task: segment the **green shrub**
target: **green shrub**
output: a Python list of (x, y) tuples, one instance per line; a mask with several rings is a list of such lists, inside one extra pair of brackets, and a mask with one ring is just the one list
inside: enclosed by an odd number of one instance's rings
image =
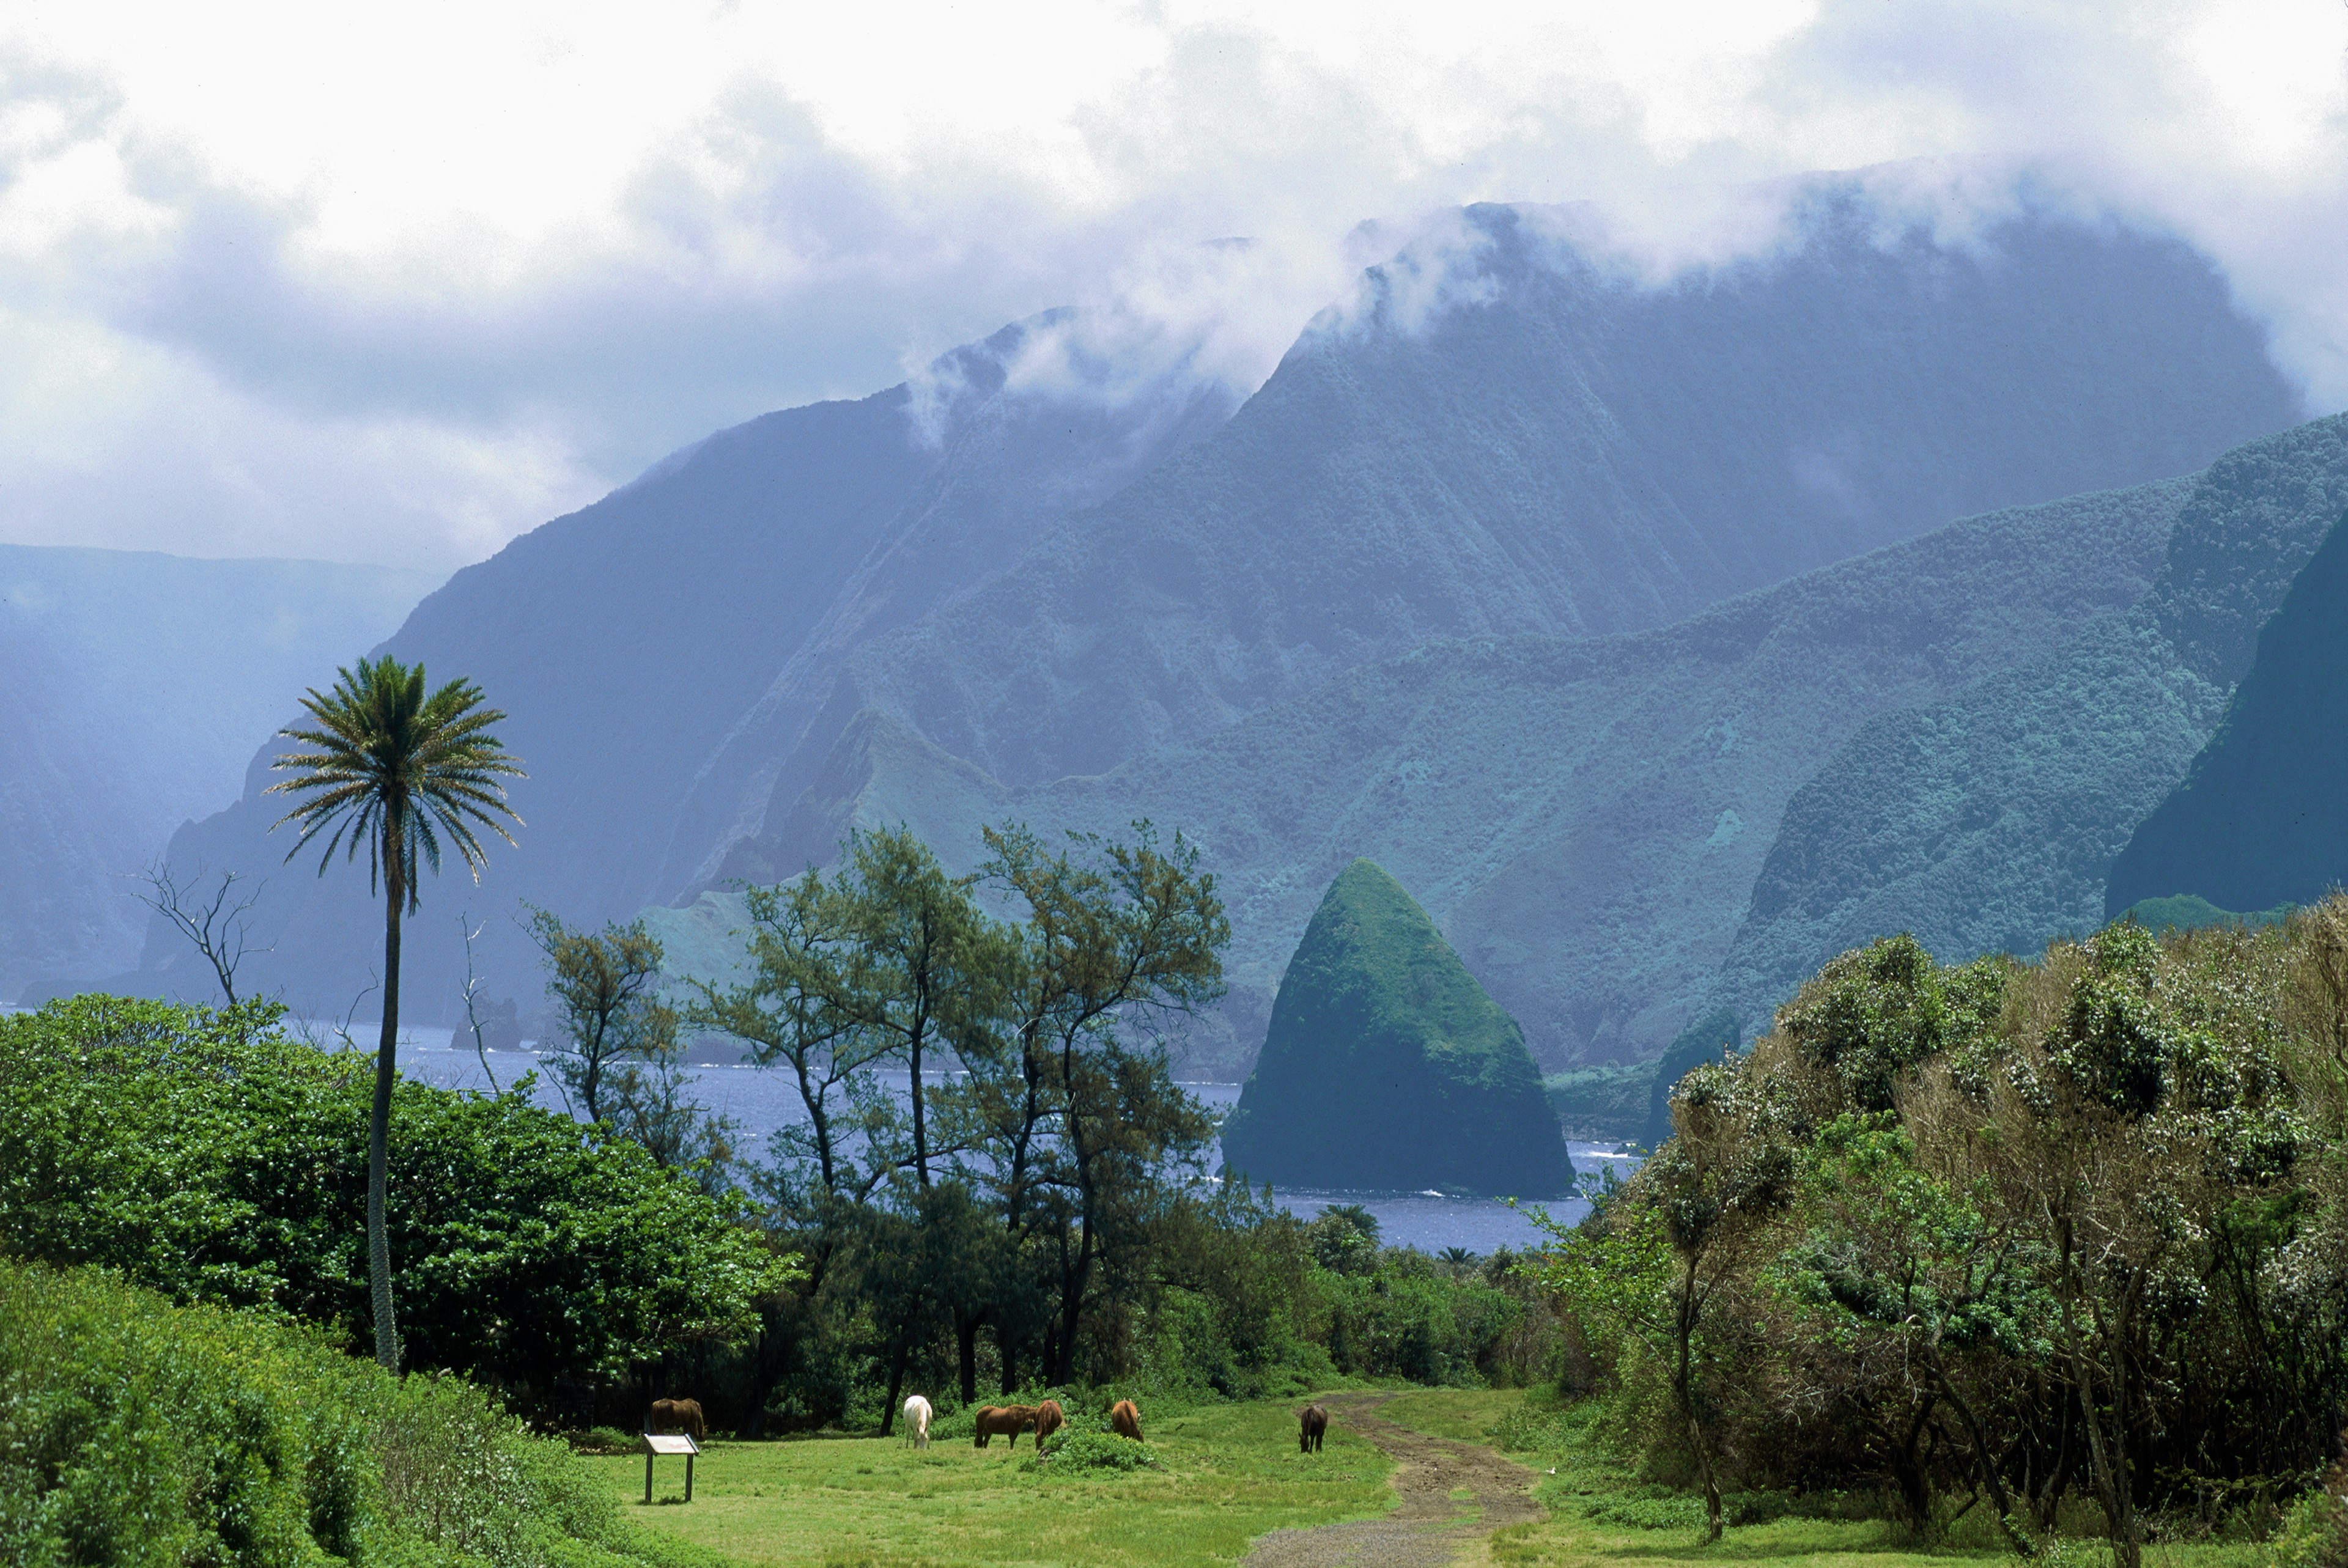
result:
[(1693, 1530), (1704, 1528), (1706, 1516), (1704, 1499), (1681, 1490), (1649, 1484), (1582, 1504), (1582, 1512), (1591, 1520), (1644, 1530)]
[(334, 1558), (365, 1568), (453, 1564), (459, 1568), (605, 1568), (707, 1562), (705, 1554), (642, 1537), (620, 1521), (611, 1498), (560, 1443), (532, 1438), (483, 1391), (453, 1377), (397, 1378), (335, 1350), (314, 1332), (248, 1312), (177, 1306), (103, 1273), (0, 1261), (0, 1561), (32, 1568), (88, 1563), (314, 1568)]
[(1490, 1432), (1499, 1451), (1517, 1453), (1562, 1450), (1571, 1445), (1571, 1434), (1587, 1420), (1576, 1411), (1540, 1397), (1538, 1390), (1511, 1405)]
[[(99, 1264), (180, 1300), (260, 1307), (334, 1327), (357, 1344), (372, 1342), (363, 1216), (372, 1057), (324, 1053), (283, 1034), (272, 1003), (221, 1010), (88, 995), (0, 1020), (0, 1253), (65, 1266)], [(475, 1096), (401, 1081), (396, 1090), (390, 1143), (390, 1235), (406, 1367), (452, 1368), (515, 1391), (563, 1377), (617, 1375), (682, 1343), (747, 1324), (754, 1303), (783, 1287), (789, 1270), (722, 1204), (632, 1145), (511, 1096)]]
[(1109, 1432), (1070, 1429), (1056, 1432), (1044, 1445), (1039, 1456), (1028, 1461), (1030, 1467), (1047, 1467), (1055, 1471), (1107, 1471), (1128, 1472), (1146, 1467), (1159, 1468), (1159, 1461), (1146, 1444)]
[(2348, 1568), (2348, 1503), (2342, 1498), (2343, 1483), (2348, 1481), (2348, 1462), (2335, 1467), (2320, 1484), (2307, 1491), (2284, 1512), (2281, 1524), (2268, 1547), (2266, 1558), (2269, 1568)]

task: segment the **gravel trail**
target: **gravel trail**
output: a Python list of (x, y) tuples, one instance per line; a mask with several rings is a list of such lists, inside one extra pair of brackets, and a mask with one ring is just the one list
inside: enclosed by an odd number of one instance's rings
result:
[[(1399, 1510), (1380, 1519), (1276, 1532), (1262, 1537), (1244, 1560), (1245, 1568), (1317, 1568), (1340, 1564), (1359, 1568), (1444, 1568), (1468, 1542), (1505, 1526), (1540, 1519), (1545, 1512), (1529, 1497), (1536, 1475), (1487, 1447), (1432, 1437), (1399, 1426), (1375, 1414), (1392, 1394), (1334, 1394), (1318, 1401), (1340, 1422), (1397, 1460), (1393, 1481), (1402, 1501)], [(1455, 1500), (1450, 1494), (1462, 1488), (1472, 1493), (1473, 1501)]]

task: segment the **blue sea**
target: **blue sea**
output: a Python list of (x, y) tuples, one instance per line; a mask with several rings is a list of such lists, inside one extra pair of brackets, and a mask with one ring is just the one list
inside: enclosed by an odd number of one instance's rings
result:
[[(1541, 1234), (1528, 1217), (1498, 1201), (1446, 1196), (1439, 1194), (1274, 1189), (1275, 1203), (1306, 1219), (1331, 1204), (1360, 1204), (1378, 1218), (1383, 1243), (1436, 1252), (1457, 1245), (1481, 1255), (1503, 1246), (1519, 1248), (1539, 1244)], [(690, 1069), (696, 1096), (705, 1110), (731, 1118), (740, 1128), (739, 1144), (747, 1152), (763, 1152), (773, 1130), (802, 1118), (794, 1090), (781, 1074), (747, 1066), (705, 1066)], [(489, 1085), (469, 1040), (465, 1049), (452, 1049), (448, 1030), (403, 1030), (398, 1066), (412, 1080), (449, 1089), (486, 1089)], [(1638, 1162), (1612, 1145), (1570, 1142), (1569, 1145), (1578, 1172), (1592, 1173), (1610, 1165), (1626, 1177)], [(487, 1063), (500, 1084), (509, 1084), (538, 1065), (533, 1051), (489, 1051)], [(1238, 1102), (1241, 1086), (1235, 1083), (1188, 1082), (1182, 1085), (1212, 1111), (1226, 1111)], [(1579, 1198), (1545, 1205), (1552, 1214), (1569, 1220), (1579, 1218), (1588, 1205)], [(537, 1097), (551, 1108), (563, 1109), (560, 1094), (541, 1072)], [(357, 1031), (363, 1042), (372, 1046), (373, 1030)]]

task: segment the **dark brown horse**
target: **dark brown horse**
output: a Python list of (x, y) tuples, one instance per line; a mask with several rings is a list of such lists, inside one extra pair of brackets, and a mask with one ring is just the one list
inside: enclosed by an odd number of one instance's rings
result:
[(1300, 1413), (1300, 1450), (1303, 1452), (1316, 1452), (1321, 1450), (1328, 1421), (1328, 1413), (1316, 1404), (1305, 1407)]
[(1056, 1400), (1045, 1399), (1036, 1408), (1035, 1423), (1035, 1442), (1039, 1450), (1045, 1440), (1066, 1424), (1064, 1409)]
[(1120, 1399), (1112, 1406), (1108, 1413), (1108, 1418), (1112, 1430), (1117, 1434), (1138, 1442), (1143, 1440), (1137, 1408), (1131, 1399)]
[(697, 1446), (705, 1440), (706, 1428), (703, 1410), (696, 1399), (663, 1399), (654, 1400), (651, 1409), (650, 1430), (656, 1432), (683, 1432), (692, 1437)]
[(974, 1447), (987, 1448), (993, 1435), (1007, 1435), (1014, 1450), (1018, 1434), (1036, 1428), (1038, 1414), (1036, 1407), (1016, 1405), (1008, 1407), (984, 1406), (976, 1413), (974, 1428)]

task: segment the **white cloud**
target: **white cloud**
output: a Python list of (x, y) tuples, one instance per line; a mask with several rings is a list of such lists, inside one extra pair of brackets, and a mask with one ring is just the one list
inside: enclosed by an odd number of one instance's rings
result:
[(298, 5), (43, 7), (0, 30), (0, 538), (458, 564), (716, 426), (798, 400), (868, 392), (952, 345), (1057, 302), (1081, 305), (1082, 339), (1038, 340), (1019, 374), (1078, 379), (1107, 396), (1179, 368), (1247, 387), (1354, 272), (1447, 209), (1475, 199), (1594, 203), (1621, 253), (1649, 272), (1779, 243), (1783, 182), (1807, 170), (1919, 160), (1878, 183), (1956, 235), (2027, 187), (2034, 200), (2176, 231), (2217, 257), (2321, 407), (2348, 405), (2348, 11), (2329, 0), (2261, 5), (1818, 3), (1512, 8), (1160, 3), (970, 6)]

